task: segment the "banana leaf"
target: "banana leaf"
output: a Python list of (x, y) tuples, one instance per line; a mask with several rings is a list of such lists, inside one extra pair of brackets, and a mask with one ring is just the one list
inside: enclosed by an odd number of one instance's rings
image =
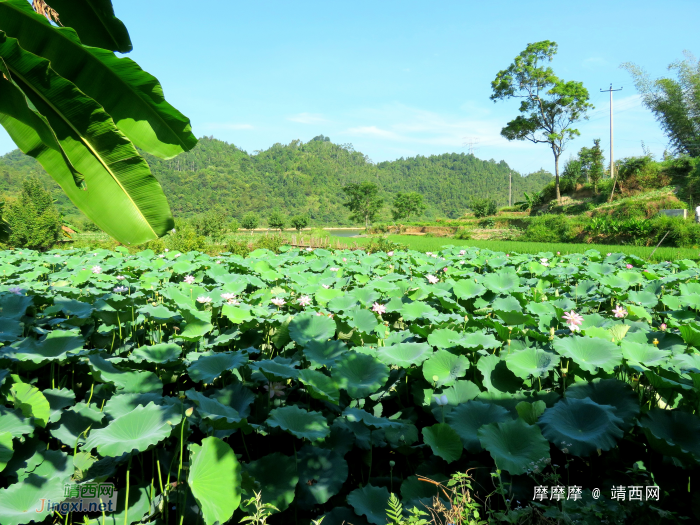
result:
[(0, 0), (0, 29), (10, 37), (16, 38), (24, 49), (49, 60), (54, 71), (76, 85), (81, 91), (101, 105), (112, 118), (117, 126), (137, 147), (159, 157), (167, 159), (194, 148), (198, 140), (192, 133), (189, 120), (165, 100), (161, 86), (157, 79), (143, 70), (133, 61), (127, 58), (117, 58), (112, 52), (95, 47), (84, 46), (73, 28), (56, 28), (44, 17), (34, 12), (26, 0)]
[(122, 53), (129, 53), (133, 48), (128, 32), (122, 21), (115, 17), (111, 0), (45, 0), (48, 5), (58, 12), (61, 25), (75, 29), (84, 45), (97, 47)]
[(30, 125), (4, 113), (0, 122), (23, 152), (33, 154), (46, 170), (59, 184), (73, 202), (78, 207), (104, 231), (124, 244), (139, 244), (160, 237), (173, 227), (174, 222), (162, 188), (132, 143), (119, 131), (110, 117), (95, 101), (80, 91), (76, 86), (53, 71), (48, 60), (37, 56), (21, 48), (17, 40), (9, 37), (0, 30), (0, 53), (15, 85), (47, 120), (63, 150), (72, 164), (84, 177), (87, 187), (84, 191), (77, 188), (71, 171), (58, 151), (44, 145), (39, 135)]

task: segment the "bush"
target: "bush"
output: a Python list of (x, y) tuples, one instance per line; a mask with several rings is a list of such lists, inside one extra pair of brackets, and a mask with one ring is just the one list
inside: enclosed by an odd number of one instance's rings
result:
[(374, 236), (371, 240), (365, 247), (365, 251), (369, 254), (379, 252), (385, 252), (402, 250), (406, 250), (409, 248), (405, 245), (401, 244), (390, 241), (387, 237), (383, 236)]
[(233, 240), (228, 242), (226, 246), (226, 251), (238, 256), (246, 257), (251, 251), (247, 242), (243, 241), (237, 241)]
[(471, 232), (471, 230), (467, 228), (463, 227), (459, 227), (456, 232), (454, 236), (455, 239), (464, 240), (468, 240), (472, 239)]
[(184, 253), (192, 251), (204, 251), (207, 246), (205, 237), (197, 234), (194, 228), (189, 224), (183, 221), (176, 221), (176, 228), (163, 238), (166, 247), (172, 250), (176, 250)]
[(278, 210), (273, 210), (268, 218), (268, 225), (271, 229), (283, 231), (286, 225), (287, 218)]
[(231, 233), (235, 233), (239, 230), (240, 226), (239, 222), (235, 218), (230, 221), (228, 228)]
[(276, 253), (280, 253), (280, 247), (286, 244), (288, 244), (288, 240), (284, 236), (280, 234), (274, 234), (270, 235), (263, 235), (258, 238), (253, 245), (253, 249), (266, 249)]
[(473, 213), (476, 218), (481, 218), (496, 214), (497, 210), (496, 202), (492, 199), (486, 198), (473, 198), (470, 203), (469, 206)]
[(546, 214), (535, 217), (530, 221), (528, 226), (521, 239), (525, 241), (536, 242), (571, 242), (576, 239), (577, 234), (575, 221), (563, 215)]
[(309, 217), (305, 215), (298, 215), (290, 218), (290, 225), (298, 231), (299, 233), (302, 229), (307, 227), (309, 223)]
[(258, 227), (259, 223), (259, 218), (254, 212), (249, 212), (242, 217), (241, 224), (242, 228), (246, 229), (251, 231)]
[(228, 219), (226, 213), (220, 210), (212, 210), (192, 219), (191, 223), (194, 230), (197, 235), (211, 238), (214, 243), (218, 243), (224, 240), (228, 227)]
[(31, 177), (23, 181), (21, 193), (18, 198), (10, 200), (4, 205), (3, 218), (8, 224), (10, 230), (7, 243), (11, 246), (43, 251), (52, 247), (60, 239), (62, 225), (59, 213), (54, 206), (52, 196), (42, 185), (38, 179)]
[(90, 218), (84, 217), (75, 221), (76, 228), (81, 232), (89, 232), (94, 233), (101, 232), (101, 230)]

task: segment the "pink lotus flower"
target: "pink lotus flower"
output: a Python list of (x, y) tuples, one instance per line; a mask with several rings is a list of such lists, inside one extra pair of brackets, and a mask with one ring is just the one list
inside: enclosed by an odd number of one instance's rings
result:
[(285, 304), (285, 300), (282, 298), (274, 298), (270, 300), (273, 304), (279, 307), (283, 306)]
[(9, 293), (16, 295), (22, 295), (22, 289), (19, 287), (10, 287), (8, 290)]
[(607, 253), (607, 256), (611, 256), (613, 254), (611, 253)]
[(460, 260), (459, 263), (461, 265), (465, 264), (465, 261), (464, 260)]
[(557, 253), (558, 257), (560, 254), (559, 250)]
[(345, 258), (342, 259), (344, 263), (345, 262), (348, 260)]
[(568, 327), (572, 333), (572, 334), (576, 332), (580, 331), (580, 326), (573, 324), (567, 324)]
[(510, 254), (506, 254), (506, 257), (510, 257)]
[(309, 306), (310, 305), (312, 301), (310, 297), (306, 295), (303, 296), (302, 296), (298, 299), (298, 303), (303, 307)]
[(117, 275), (119, 276), (116, 276), (116, 279), (121, 281), (125, 279), (125, 276), (121, 275)]
[(627, 265), (626, 263), (626, 268), (628, 269), (632, 269), (633, 267), (633, 265), (628, 263)]
[(428, 256), (431, 256), (432, 254), (432, 252), (426, 252), (427, 257)]
[(118, 293), (127, 292), (128, 290), (128, 288), (124, 286), (117, 286), (119, 287), (115, 287), (113, 290), (114, 293)]
[(668, 328), (667, 327), (666, 323), (663, 323), (660, 325), (660, 329), (663, 331), (664, 331)]
[(393, 251), (389, 251), (388, 253), (387, 251), (387, 255), (390, 257), (394, 255), (394, 252)]
[(466, 254), (466, 250), (460, 250), (459, 254), (460, 256), (464, 256)]
[(438, 278), (433, 275), (429, 274), (426, 277), (429, 283), (434, 284), (438, 282), (439, 280)]
[(375, 302), (372, 307), (372, 311), (381, 315), (382, 314), (386, 313), (386, 309), (385, 305)]
[(565, 319), (569, 325), (572, 325), (578, 327), (582, 325), (583, 319), (581, 315), (577, 313), (572, 310), (571, 312), (565, 312), (562, 319)]
[(232, 305), (240, 305), (240, 302), (237, 300), (232, 298), (227, 301), (227, 304)]
[(211, 297), (205, 296), (201, 295), (203, 296), (198, 296), (197, 301), (198, 302), (202, 304), (207, 304), (211, 302), (212, 301)]
[(622, 318), (627, 317), (628, 313), (624, 308), (619, 305), (614, 309), (613, 310), (613, 314), (614, 312), (616, 318)]
[(268, 382), (268, 385), (264, 385), (263, 388), (270, 393), (269, 394), (270, 400), (274, 397), (283, 397), (286, 386), (279, 382), (271, 383)]
[(93, 267), (92, 268), (91, 270), (93, 274), (99, 274), (102, 272), (102, 268), (99, 266), (97, 265)]
[(192, 284), (195, 282), (195, 278), (191, 275), (187, 275), (184, 279), (184, 282), (188, 284)]
[(235, 294), (231, 293), (223, 293), (225, 294), (221, 294), (221, 298), (228, 301), (235, 298)]
[(444, 269), (443, 267), (443, 272), (447, 272), (448, 270), (448, 269), (446, 266)]

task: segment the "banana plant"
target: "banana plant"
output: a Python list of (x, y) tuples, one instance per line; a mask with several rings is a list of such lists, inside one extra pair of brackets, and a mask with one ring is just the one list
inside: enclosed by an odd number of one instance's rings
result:
[(197, 144), (188, 119), (166, 101), (160, 83), (130, 59), (117, 57), (114, 52), (126, 53), (133, 49), (128, 32), (114, 13), (111, 0), (35, 0), (31, 6), (26, 0), (0, 0), (0, 122), (22, 152), (37, 159), (73, 202), (100, 228), (123, 244), (139, 244), (163, 236), (175, 225), (164, 191), (137, 148), (166, 160), (193, 148)]

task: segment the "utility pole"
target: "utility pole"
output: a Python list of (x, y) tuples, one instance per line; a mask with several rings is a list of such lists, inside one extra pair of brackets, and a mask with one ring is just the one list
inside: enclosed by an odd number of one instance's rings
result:
[(613, 141), (613, 92), (622, 90), (624, 88), (613, 89), (611, 83), (609, 89), (605, 90), (601, 89), (600, 92), (610, 92), (610, 177), (614, 178)]
[(509, 170), (509, 207), (512, 206), (512, 170)]

